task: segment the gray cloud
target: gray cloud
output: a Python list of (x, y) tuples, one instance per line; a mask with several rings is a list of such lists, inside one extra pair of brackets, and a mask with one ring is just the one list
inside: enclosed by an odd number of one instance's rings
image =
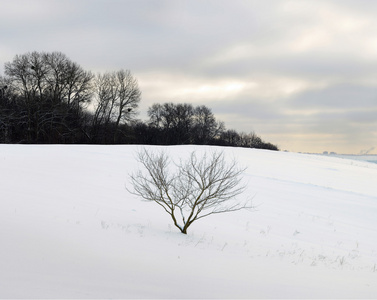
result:
[(299, 94), (294, 96), (290, 102), (290, 106), (297, 108), (315, 109), (315, 108), (324, 110), (329, 109), (335, 109), (341, 111), (345, 111), (351, 109), (359, 109), (369, 111), (372, 109), (377, 108), (377, 86), (366, 86), (350, 84), (344, 84), (333, 85), (322, 89), (305, 91)]

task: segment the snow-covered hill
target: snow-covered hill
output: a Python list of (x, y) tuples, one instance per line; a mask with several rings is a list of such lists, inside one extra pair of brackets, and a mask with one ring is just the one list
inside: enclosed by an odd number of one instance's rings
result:
[[(235, 148), (222, 148), (228, 157), (236, 157), (240, 165), (248, 167), (245, 178), (250, 184), (246, 196), (254, 196), (255, 210), (215, 215), (200, 220), (191, 226), (187, 236), (178, 232), (164, 211), (154, 203), (144, 202), (127, 192), (128, 174), (139, 168), (134, 156), (141, 146), (41, 146), (0, 145), (0, 298), (324, 298), (377, 298), (377, 164), (333, 157)], [(186, 157), (193, 150), (200, 154), (215, 148), (194, 146), (146, 147), (158, 151), (165, 148), (172, 158)]]

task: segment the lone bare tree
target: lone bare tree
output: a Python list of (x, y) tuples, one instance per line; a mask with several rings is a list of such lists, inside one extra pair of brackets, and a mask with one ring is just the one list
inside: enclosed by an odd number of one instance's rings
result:
[(129, 175), (134, 190), (129, 190), (131, 193), (141, 197), (145, 200), (154, 202), (161, 206), (171, 217), (175, 226), (183, 233), (186, 234), (189, 227), (195, 221), (210, 215), (215, 214), (235, 211), (251, 207), (249, 200), (239, 202), (234, 198), (245, 191), (246, 186), (241, 183), (241, 177), (246, 168), (238, 168), (236, 161), (226, 162), (223, 152), (214, 152), (209, 155), (205, 154), (199, 159), (194, 151), (187, 161), (175, 165), (176, 172), (172, 172), (168, 155), (164, 152), (155, 154), (145, 150), (138, 152), (138, 160), (144, 167), (147, 172), (138, 171), (134, 174)]

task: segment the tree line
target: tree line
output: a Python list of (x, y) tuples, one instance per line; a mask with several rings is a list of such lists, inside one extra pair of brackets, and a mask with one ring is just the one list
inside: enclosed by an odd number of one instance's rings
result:
[(84, 69), (61, 52), (31, 52), (17, 56), (10, 62), (4, 64), (4, 76), (0, 76), (0, 143), (57, 144), (149, 144), (158, 145), (193, 144), (248, 147), (278, 150), (277, 146), (265, 142), (254, 133), (247, 134), (225, 129), (224, 123), (217, 121), (210, 108), (203, 105), (195, 107), (190, 104), (176, 104), (172, 103), (154, 104), (148, 109), (148, 121), (137, 120), (138, 107), (141, 100), (141, 93), (137, 80), (128, 69), (96, 75)]

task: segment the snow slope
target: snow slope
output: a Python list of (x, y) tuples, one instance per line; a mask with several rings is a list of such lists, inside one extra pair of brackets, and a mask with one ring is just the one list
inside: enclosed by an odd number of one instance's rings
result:
[(172, 158), (184, 158), (193, 150), (200, 153), (223, 149), (228, 158), (235, 157), (240, 165), (248, 167), (245, 176), (249, 187), (246, 196), (254, 196), (255, 210), (216, 215), (200, 220), (192, 225), (187, 236), (180, 233), (172, 226), (169, 218), (157, 204), (144, 202), (128, 193), (126, 187), (128, 174), (138, 169), (135, 154), (143, 146), (40, 146), (0, 145), (0, 298), (256, 298), (377, 298), (377, 164), (334, 157), (236, 148), (201, 147), (197, 146), (146, 147), (155, 151), (165, 149)]

